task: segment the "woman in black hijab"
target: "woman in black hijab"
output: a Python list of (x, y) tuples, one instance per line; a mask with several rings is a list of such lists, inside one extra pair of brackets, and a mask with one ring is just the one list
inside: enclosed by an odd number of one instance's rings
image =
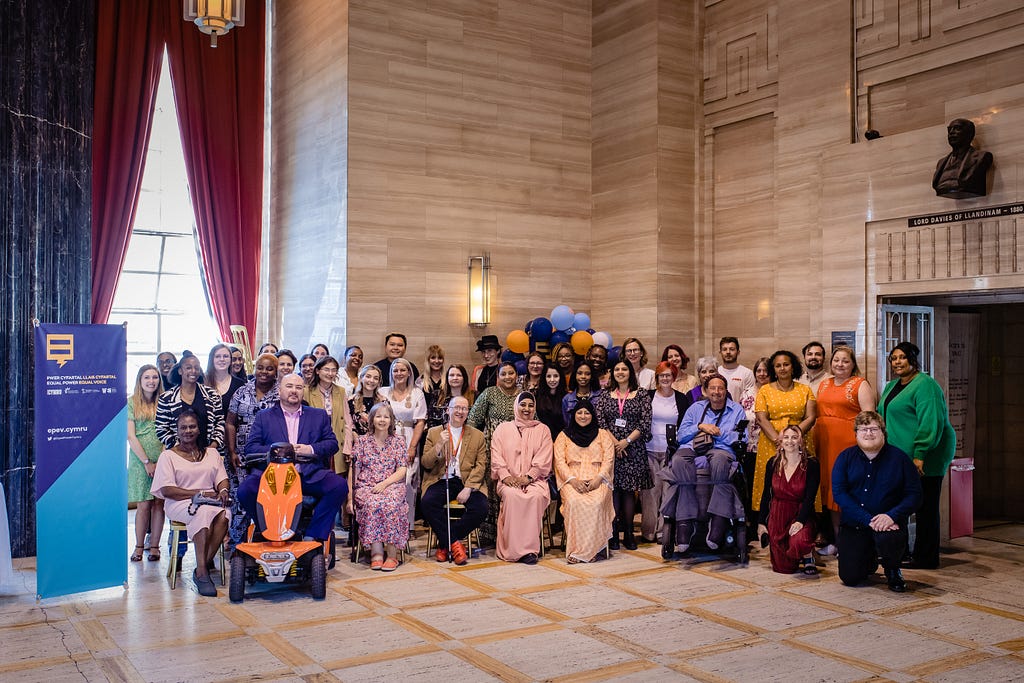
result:
[(588, 400), (581, 400), (577, 404), (565, 432), (559, 435), (554, 445), (554, 468), (561, 499), (561, 510), (565, 520), (566, 555), (568, 563), (587, 562), (603, 558), (615, 515), (612, 501), (613, 471), (615, 456), (615, 439), (608, 431), (599, 429), (594, 408)]

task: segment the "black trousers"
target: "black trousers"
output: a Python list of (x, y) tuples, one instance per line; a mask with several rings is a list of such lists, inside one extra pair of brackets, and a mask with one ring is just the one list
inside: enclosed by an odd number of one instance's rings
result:
[(846, 585), (851, 586), (859, 584), (876, 571), (880, 560), (884, 569), (898, 569), (907, 543), (908, 536), (905, 526), (895, 531), (877, 532), (866, 526), (840, 525), (838, 542), (839, 556), (838, 560), (840, 580)]
[(916, 537), (915, 544), (912, 554), (916, 565), (925, 568), (938, 568), (939, 564), (940, 534), (940, 500), (943, 476), (925, 476), (921, 478), (922, 492), (922, 503), (916, 514)]
[[(448, 480), (448, 490), (446, 496), (446, 486), (444, 478), (427, 487), (421, 498), (420, 506), (423, 517), (433, 530), (439, 540), (439, 547), (448, 548), (450, 544), (448, 537), (448, 518), (445, 506), (449, 500), (454, 500), (465, 486), (460, 478), (452, 478)], [(469, 532), (479, 527), (488, 515), (488, 498), (478, 490), (473, 490), (465, 504), (465, 509), (460, 516), (451, 518), (451, 530), (453, 541), (467, 537)]]

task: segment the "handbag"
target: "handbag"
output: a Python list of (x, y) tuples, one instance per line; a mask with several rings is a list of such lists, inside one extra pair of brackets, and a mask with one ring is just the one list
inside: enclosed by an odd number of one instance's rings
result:
[[(714, 437), (706, 432), (698, 431), (697, 435), (692, 439), (691, 446), (696, 456), (706, 456), (712, 449), (714, 445)], [(721, 419), (724, 415), (725, 410), (724, 408), (719, 412), (715, 422), (716, 426), (720, 426)], [(701, 422), (702, 424), (710, 407), (710, 401), (702, 413)]]

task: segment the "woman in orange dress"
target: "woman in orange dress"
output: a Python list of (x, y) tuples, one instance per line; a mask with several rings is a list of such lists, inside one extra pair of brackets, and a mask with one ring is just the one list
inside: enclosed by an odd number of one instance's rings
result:
[(603, 557), (615, 514), (612, 499), (615, 452), (615, 439), (608, 431), (599, 429), (594, 407), (589, 401), (583, 400), (576, 404), (572, 420), (564, 432), (558, 435), (554, 448), (554, 466), (566, 531), (566, 558), (569, 563), (588, 562)]
[[(876, 396), (874, 390), (860, 374), (853, 349), (848, 346), (836, 346), (830, 360), (832, 376), (823, 380), (819, 387), (817, 395), (818, 418), (814, 429), (817, 456), (821, 464), (821, 497), (823, 508), (829, 509), (833, 531), (837, 536), (840, 517), (839, 507), (832, 498), (831, 472), (839, 453), (855, 444), (854, 420), (859, 412), (875, 410)], [(830, 547), (822, 548), (822, 554), (829, 554)]]

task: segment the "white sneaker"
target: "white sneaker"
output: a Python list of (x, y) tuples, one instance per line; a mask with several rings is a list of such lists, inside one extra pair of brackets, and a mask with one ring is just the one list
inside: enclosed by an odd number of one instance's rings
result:
[(819, 555), (826, 556), (832, 556), (837, 554), (837, 547), (833, 544), (829, 544), (817, 550)]
[(675, 553), (685, 553), (690, 548), (689, 544), (675, 544)]

